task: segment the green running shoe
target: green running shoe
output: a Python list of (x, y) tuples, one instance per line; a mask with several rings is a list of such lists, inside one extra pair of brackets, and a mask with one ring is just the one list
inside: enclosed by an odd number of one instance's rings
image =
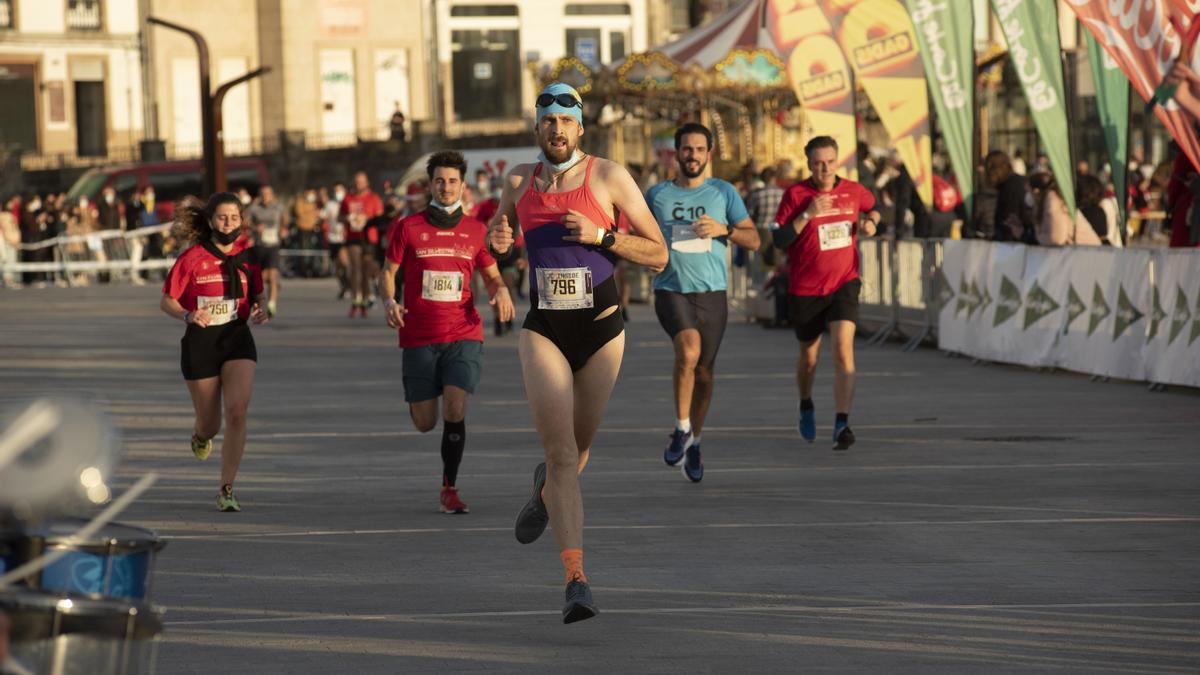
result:
[(223, 512), (240, 512), (240, 505), (234, 495), (231, 485), (224, 485), (217, 497), (217, 501), (218, 509)]
[(207, 459), (211, 454), (213, 447), (212, 439), (201, 440), (198, 436), (194, 434), (191, 440), (191, 449), (197, 459), (202, 461)]

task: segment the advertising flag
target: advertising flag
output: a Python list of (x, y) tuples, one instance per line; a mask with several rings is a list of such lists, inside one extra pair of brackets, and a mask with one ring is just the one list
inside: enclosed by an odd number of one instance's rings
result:
[(1089, 32), (1087, 36), (1088, 57), (1096, 94), (1097, 105), (1109, 158), (1120, 217), (1119, 222), (1124, 223), (1126, 216), (1126, 184), (1129, 112), (1129, 83), (1115, 61), (1100, 46)]
[(939, 0), (906, 0), (918, 42), (931, 97), (938, 114), (938, 119), (955, 174), (959, 189), (967, 206), (967, 212), (972, 214), (973, 183), (974, 175), (972, 147), (974, 130), (974, 84), (973, 7), (968, 3), (943, 2)]
[(1043, 0), (993, 0), (995, 15), (1003, 30), (1008, 46), (1011, 62), (1021, 82), (1042, 144), (1063, 197), (1071, 213), (1075, 212), (1074, 168), (1071, 161), (1066, 104), (1064, 89), (1056, 3)]

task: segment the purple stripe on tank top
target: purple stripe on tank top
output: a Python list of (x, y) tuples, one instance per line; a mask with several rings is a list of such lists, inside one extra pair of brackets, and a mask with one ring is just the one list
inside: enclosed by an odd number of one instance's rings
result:
[[(616, 256), (611, 253), (594, 247), (563, 241), (562, 237), (568, 235), (568, 230), (560, 223), (548, 223), (525, 233), (526, 248), (531, 266), (535, 269), (542, 268), (560, 268), (587, 267), (591, 270), (593, 287), (612, 276)], [(532, 291), (536, 291), (537, 274), (531, 274), (529, 278)]]

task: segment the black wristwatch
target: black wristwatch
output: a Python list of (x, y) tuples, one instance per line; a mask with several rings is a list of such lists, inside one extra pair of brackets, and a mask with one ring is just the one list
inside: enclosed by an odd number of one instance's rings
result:
[(606, 230), (603, 235), (600, 245), (601, 249), (609, 249), (615, 245), (616, 239), (615, 234), (610, 230)]

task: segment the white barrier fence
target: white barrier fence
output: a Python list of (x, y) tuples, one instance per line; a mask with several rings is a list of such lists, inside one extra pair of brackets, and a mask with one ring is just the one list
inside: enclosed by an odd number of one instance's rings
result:
[[(71, 286), (84, 285), (93, 281), (103, 272), (112, 281), (140, 281), (142, 272), (170, 269), (178, 252), (163, 253), (161, 245), (172, 225), (164, 224), (127, 231), (108, 230), (82, 235), (63, 235), (14, 247), (0, 240), (0, 286), (18, 286), (26, 274), (37, 275), (35, 281), (50, 282)], [(290, 264), (303, 264), (320, 274), (329, 274), (328, 252), (323, 249), (285, 249), (280, 251), (280, 257)], [(21, 260), (22, 257), (43, 258), (39, 260)]]
[(941, 243), (943, 258), (926, 288), (938, 297), (937, 332), (939, 348), (984, 359), (1040, 367), (1057, 367), (1100, 376), (1200, 387), (1200, 253), (1195, 251), (1139, 250), (1100, 248), (1051, 248), (968, 240), (947, 240)]
[[(22, 244), (16, 247), (0, 243), (0, 284), (17, 285), (24, 274), (29, 273), (50, 276), (49, 280), (77, 286), (103, 272), (121, 278), (135, 279), (142, 271), (168, 269), (174, 262), (174, 258), (158, 256), (147, 257), (146, 250), (151, 237), (164, 237), (171, 225), (167, 224), (126, 231), (106, 230), (84, 235), (62, 235), (34, 243)], [(43, 259), (21, 261), (20, 252), (27, 252)]]

